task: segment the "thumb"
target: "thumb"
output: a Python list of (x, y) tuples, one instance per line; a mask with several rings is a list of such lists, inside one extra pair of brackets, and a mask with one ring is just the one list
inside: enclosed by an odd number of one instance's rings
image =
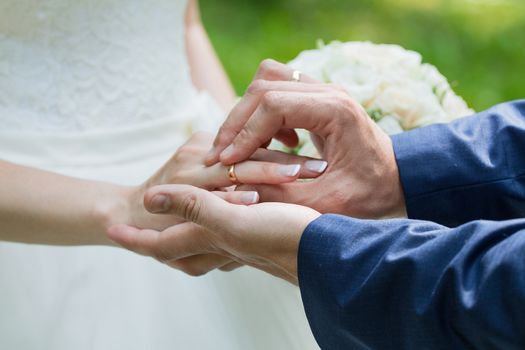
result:
[(174, 214), (187, 221), (192, 222), (214, 231), (216, 230), (223, 231), (228, 229), (232, 222), (232, 218), (238, 216), (240, 211), (246, 207), (229, 203), (210, 192), (190, 185), (162, 185), (150, 188), (146, 193), (144, 199), (145, 208), (152, 213), (161, 214)]

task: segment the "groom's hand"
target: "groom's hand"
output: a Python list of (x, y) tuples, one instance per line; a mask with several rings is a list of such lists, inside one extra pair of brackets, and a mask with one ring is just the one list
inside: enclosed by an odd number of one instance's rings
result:
[[(253, 81), (245, 92), (245, 94), (230, 112), (226, 120), (221, 127), (214, 141), (212, 150), (209, 153), (206, 160), (207, 165), (212, 165), (218, 163), (220, 153), (230, 144), (241, 130), (250, 117), (256, 110), (259, 104), (270, 87), (268, 83), (275, 82), (283, 89), (294, 91), (297, 89), (297, 85), (291, 81), (293, 73), (292, 69), (272, 59), (266, 59), (260, 64)], [(282, 142), (289, 147), (296, 147), (298, 142), (298, 138), (296, 133), (293, 129), (287, 128), (281, 128), (272, 136)], [(300, 78), (301, 83), (319, 83), (318, 81), (303, 74)], [(269, 145), (269, 139), (262, 143), (264, 145)]]
[(150, 230), (141, 230), (125, 225), (113, 226), (109, 231), (110, 238), (125, 247), (138, 253), (154, 257), (173, 267), (193, 275), (200, 275), (223, 265), (229, 261), (252, 266), (297, 284), (297, 257), (300, 238), (306, 226), (321, 214), (311, 209), (295, 205), (279, 203), (266, 203), (247, 206), (233, 204), (207, 191), (188, 185), (164, 185), (152, 188), (147, 193), (145, 199), (146, 208), (151, 212), (176, 215), (187, 222), (171, 227), (161, 232)]
[[(373, 218), (404, 215), (405, 209), (404, 199), (391, 140), (371, 119), (359, 104), (354, 101), (343, 88), (333, 85), (317, 83), (303, 75), (300, 82), (259, 80), (254, 81), (247, 93), (232, 112), (218, 133), (207, 161), (211, 162), (219, 160), (225, 165), (233, 164), (246, 159), (261, 146), (284, 130), (303, 128), (309, 130), (322, 156), (329, 164), (324, 174), (315, 180), (274, 186), (253, 186), (259, 192), (262, 201), (280, 201), (305, 205), (324, 213), (329, 212), (364, 218)], [(273, 61), (271, 68), (266, 68), (266, 75), (289, 80), (293, 70), (286, 66)]]

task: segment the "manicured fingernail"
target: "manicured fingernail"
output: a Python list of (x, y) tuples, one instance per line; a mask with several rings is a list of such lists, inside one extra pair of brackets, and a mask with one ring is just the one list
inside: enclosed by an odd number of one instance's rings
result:
[(171, 204), (171, 199), (167, 196), (162, 194), (158, 194), (154, 196), (150, 202), (149, 208), (150, 212), (155, 213), (162, 213), (166, 212), (170, 209), (172, 202)]
[(259, 196), (257, 192), (246, 192), (248, 193), (244, 193), (241, 197), (241, 202), (244, 204), (248, 205), (257, 203), (259, 200)]
[(231, 144), (221, 153), (220, 157), (221, 159), (225, 158), (229, 158), (234, 152), (234, 146), (235, 145)]
[(304, 163), (304, 167), (308, 170), (313, 171), (311, 172), (321, 173), (325, 171), (328, 165), (329, 164), (325, 161), (317, 160), (309, 160)]
[(279, 174), (283, 176), (289, 177), (296, 176), (299, 172), (301, 168), (301, 165), (297, 164), (291, 164), (293, 165), (288, 165), (280, 166), (278, 169)]

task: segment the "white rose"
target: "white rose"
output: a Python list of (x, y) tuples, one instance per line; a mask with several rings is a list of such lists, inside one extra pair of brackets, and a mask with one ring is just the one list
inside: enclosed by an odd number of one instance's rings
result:
[(381, 85), (380, 77), (369, 67), (358, 63), (353, 63), (335, 70), (328, 70), (327, 75), (330, 82), (338, 84), (344, 87), (352, 97), (359, 103), (366, 106), (378, 93)]
[(380, 93), (374, 102), (374, 106), (380, 109), (385, 113), (394, 115), (398, 117), (402, 126), (406, 130), (411, 129), (435, 122), (443, 121), (446, 116), (438, 101), (429, 86), (420, 82), (412, 82), (408, 81), (404, 83), (403, 88), (393, 85), (388, 87)]
[(324, 81), (324, 73), (326, 62), (330, 57), (320, 50), (307, 50), (309, 51), (304, 51), (295, 59), (291, 61), (288, 65), (294, 69), (298, 70), (317, 80)]
[(394, 133), (434, 123), (445, 122), (473, 113), (461, 97), (455, 95), (447, 80), (434, 66), (422, 63), (422, 58), (419, 53), (405, 49), (397, 45), (379, 45), (368, 42), (333, 42), (327, 45), (321, 44), (318, 50), (305, 51), (290, 63), (292, 67), (325, 82), (337, 83), (344, 87), (354, 99), (366, 109), (374, 112), (374, 118), (380, 126), (390, 133)]
[(351, 43), (340, 44), (346, 56), (354, 58), (367, 64), (372, 67), (387, 67), (398, 66), (400, 65), (404, 67), (418, 67), (421, 63), (421, 56), (415, 52), (405, 50), (399, 46), (395, 45), (378, 45), (368, 42), (349, 42)]
[(420, 69), (421, 74), (421, 78), (426, 81), (432, 86), (434, 86), (439, 89), (450, 89), (450, 86), (446, 78), (438, 71), (436, 67), (428, 64), (423, 64)]

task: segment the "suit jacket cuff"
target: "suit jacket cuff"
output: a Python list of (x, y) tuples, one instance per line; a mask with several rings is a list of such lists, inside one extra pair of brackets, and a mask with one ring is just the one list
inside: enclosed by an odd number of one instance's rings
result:
[[(362, 230), (366, 228), (366, 221), (330, 214), (325, 214), (310, 223), (303, 233), (300, 244), (298, 256), (298, 276), (302, 299), (309, 324), (318, 343), (323, 348), (332, 348), (334, 342), (344, 341), (351, 334), (346, 334), (343, 328), (334, 329), (332, 320), (340, 313), (340, 307), (335, 303), (337, 291), (328, 289), (323, 287), (331, 285), (333, 280), (344, 280), (344, 275), (350, 271), (341, 269), (340, 260), (333, 258), (350, 251), (354, 251), (360, 247), (352, 247), (350, 242), (354, 242), (353, 236), (357, 237)], [(338, 334), (335, 340), (334, 333)]]

